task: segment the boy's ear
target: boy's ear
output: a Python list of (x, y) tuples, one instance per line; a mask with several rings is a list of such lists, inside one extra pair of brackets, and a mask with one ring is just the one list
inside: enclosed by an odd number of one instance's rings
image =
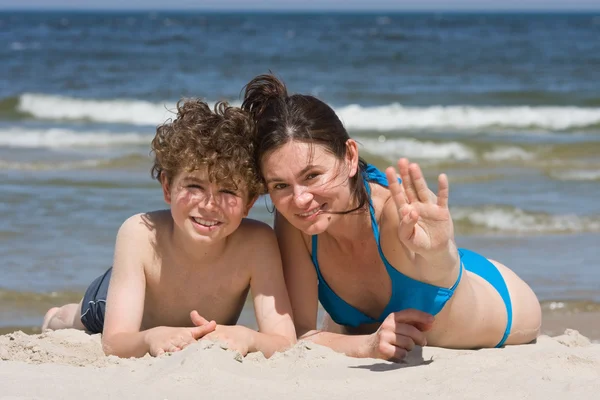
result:
[(258, 198), (259, 196), (257, 195), (255, 196), (249, 200), (246, 206), (244, 214), (244, 217), (247, 217), (249, 213), (249, 212)]
[(163, 196), (166, 203), (170, 205), (171, 203), (171, 192), (170, 183), (165, 172), (163, 170), (160, 175), (161, 186), (163, 191)]
[(348, 139), (346, 142), (346, 159), (345, 159), (348, 169), (349, 173), (349, 177), (353, 177), (358, 171), (358, 163), (359, 159), (357, 142), (352, 139)]

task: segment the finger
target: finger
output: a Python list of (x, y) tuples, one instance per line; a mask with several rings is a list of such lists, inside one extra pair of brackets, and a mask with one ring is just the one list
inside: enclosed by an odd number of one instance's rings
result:
[(400, 348), (405, 349), (407, 352), (413, 350), (415, 346), (415, 341), (410, 337), (403, 335), (399, 334), (401, 335), (396, 334), (394, 340), (393, 345)]
[(213, 332), (216, 328), (216, 322), (214, 321), (210, 321), (210, 322), (201, 326), (198, 326), (193, 328), (189, 328), (193, 337), (197, 340), (198, 339), (204, 336), (209, 333)]
[(408, 350), (412, 350), (415, 344), (422, 346), (425, 346), (427, 343), (426, 337), (424, 333), (411, 324), (405, 323), (398, 323), (395, 328), (395, 338), (396, 342), (394, 344), (402, 347)]
[(418, 212), (409, 205), (409, 206), (403, 208), (400, 212), (401, 219), (399, 223), (399, 238), (404, 241), (409, 240), (414, 236), (415, 226), (418, 221), (419, 216)]
[(449, 190), (449, 183), (446, 174), (440, 174), (438, 178), (438, 186), (437, 203), (439, 207), (448, 208)]
[(180, 348), (178, 346), (172, 345), (170, 347), (169, 345), (168, 352), (172, 353), (180, 350)]
[(430, 203), (432, 200), (432, 193), (429, 189), (427, 185), (426, 181), (418, 164), (412, 163), (409, 167), (409, 173), (413, 183), (416, 194), (419, 200), (424, 203)]
[(434, 317), (430, 314), (421, 311), (416, 309), (406, 309), (393, 313), (394, 317), (393, 317), (396, 322), (413, 324), (414, 323), (426, 324), (430, 324), (434, 322)]
[(415, 190), (409, 170), (409, 164), (408, 159), (403, 158), (398, 161), (398, 169), (399, 169), (402, 181), (402, 185), (407, 198), (409, 203), (417, 202), (418, 198), (417, 194)]
[(191, 319), (195, 326), (201, 326), (209, 323), (210, 322), (203, 317), (195, 310), (193, 310), (190, 314)]
[(379, 353), (381, 354), (382, 358), (386, 360), (395, 362), (399, 362), (407, 356), (408, 352), (404, 349), (400, 347), (395, 346), (389, 343), (384, 342), (379, 345)]
[[(410, 352), (415, 346), (415, 342), (410, 335), (408, 334), (414, 335), (418, 338), (422, 333), (412, 326), (405, 324), (401, 324), (407, 327), (404, 329), (400, 329), (399, 332), (396, 332), (388, 330), (382, 330), (380, 333), (380, 338), (382, 343), (389, 343), (397, 347), (400, 347)], [(404, 331), (408, 332), (409, 334), (404, 333)], [(411, 327), (414, 331), (410, 331)]]
[(158, 349), (160, 350), (156, 351), (155, 356), (157, 357), (162, 355), (166, 352), (162, 349)]
[(385, 171), (388, 183), (388, 187), (390, 191), (393, 200), (397, 208), (400, 209), (405, 206), (407, 202), (404, 191), (402, 185), (398, 181), (396, 172), (393, 167), (388, 167)]

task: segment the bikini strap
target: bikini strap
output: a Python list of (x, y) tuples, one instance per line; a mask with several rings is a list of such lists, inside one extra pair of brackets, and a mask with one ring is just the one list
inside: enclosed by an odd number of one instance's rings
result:
[(387, 188), (388, 186), (387, 177), (379, 170), (371, 164), (367, 164), (366, 168), (361, 171), (363, 180), (368, 197), (369, 210), (370, 214), (371, 223), (375, 238), (379, 249), (379, 240), (380, 234), (371, 195), (371, 190), (368, 182), (374, 182), (379, 184)]
[[(368, 163), (366, 169), (362, 172), (363, 180), (368, 196), (369, 208), (372, 227), (380, 256), (386, 266), (392, 268), (382, 251), (380, 244), (380, 234), (371, 197), (371, 190), (369, 185), (369, 181), (375, 182), (387, 188), (389, 186), (385, 174), (372, 165)], [(461, 262), (459, 268), (459, 274), (457, 279), (453, 286), (448, 290), (454, 291), (460, 282), (462, 277), (464, 267), (462, 261)], [(400, 177), (397, 181), (401, 182)]]
[(321, 275), (320, 268), (318, 262), (317, 256), (318, 244), (317, 246), (318, 240), (318, 235), (312, 235), (311, 237), (312, 247), (312, 251), (311, 258), (319, 279), (323, 280), (322, 276)]

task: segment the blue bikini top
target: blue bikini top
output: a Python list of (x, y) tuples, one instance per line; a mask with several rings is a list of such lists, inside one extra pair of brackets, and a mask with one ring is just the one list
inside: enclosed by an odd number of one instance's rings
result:
[(446, 303), (452, 296), (462, 276), (462, 263), (456, 283), (450, 288), (444, 288), (418, 281), (403, 274), (390, 265), (382, 251), (380, 243), (380, 235), (373, 205), (371, 200), (371, 192), (368, 182), (374, 182), (384, 187), (388, 187), (387, 179), (384, 173), (368, 163), (365, 170), (361, 172), (369, 198), (369, 209), (372, 228), (380, 256), (391, 279), (392, 288), (390, 301), (381, 314), (375, 320), (349, 304), (337, 295), (329, 286), (321, 274), (317, 259), (318, 249), (318, 235), (312, 235), (312, 260), (318, 276), (318, 291), (319, 301), (335, 322), (341, 325), (355, 327), (363, 324), (380, 323), (391, 313), (410, 308), (419, 310), (434, 315), (440, 312)]

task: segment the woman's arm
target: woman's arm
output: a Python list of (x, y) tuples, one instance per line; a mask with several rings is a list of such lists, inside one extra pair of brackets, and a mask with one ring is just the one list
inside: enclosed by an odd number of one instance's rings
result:
[(258, 332), (252, 332), (251, 345), (247, 351), (260, 351), (268, 358), (275, 352), (283, 350), (296, 343), (296, 334), (292, 318), (292, 313), (289, 299), (284, 280), (281, 264), (281, 259), (276, 237), (272, 229), (264, 224), (258, 222), (252, 236), (255, 243), (252, 247), (257, 250), (251, 270), (250, 286), (258, 328)]
[(316, 272), (300, 231), (295, 228), (281, 215), (276, 214), (275, 223), (275, 228), (281, 253), (284, 274), (293, 312), (295, 328), (299, 338), (309, 340), (315, 343), (329, 347), (338, 352), (354, 357), (368, 357), (398, 360), (404, 357), (408, 351), (412, 349), (415, 344), (422, 345), (426, 344), (425, 336), (422, 331), (429, 330), (434, 319), (429, 315), (416, 310), (406, 310), (391, 314), (382, 324), (378, 331), (371, 335), (347, 335), (321, 331), (317, 330), (318, 290), (318, 282)]
[(448, 207), (449, 185), (446, 175), (442, 174), (438, 179), (438, 196), (429, 189), (419, 166), (415, 163), (409, 164), (408, 159), (399, 159), (398, 167), (403, 183), (398, 182), (396, 172), (392, 167), (386, 170), (391, 198), (385, 203), (381, 220), (381, 244), (383, 252), (393, 266), (402, 266), (401, 272), (415, 279), (443, 287), (451, 287), (457, 279), (460, 269), (460, 261), (454, 238), (453, 224)]

